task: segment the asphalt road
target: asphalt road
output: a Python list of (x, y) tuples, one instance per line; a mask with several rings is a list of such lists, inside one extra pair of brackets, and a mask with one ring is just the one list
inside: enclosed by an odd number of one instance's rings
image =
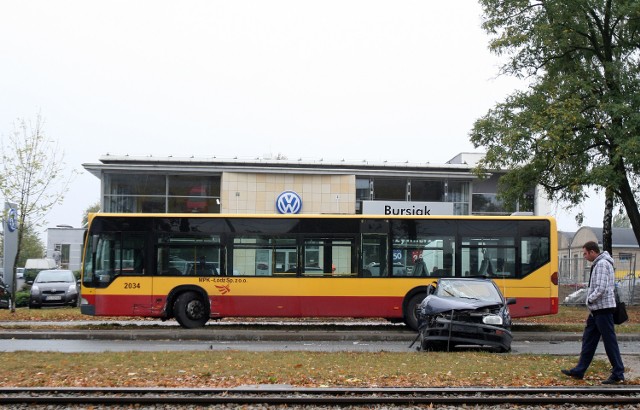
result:
[[(416, 350), (409, 347), (410, 342), (400, 341), (252, 341), (228, 341), (180, 340), (122, 340), (68, 339), (64, 340), (54, 339), (1, 339), (0, 344), (0, 352), (29, 351), (84, 352), (104, 352), (109, 351), (116, 352), (139, 351), (214, 351), (232, 350), (255, 351), (311, 351), (334, 352), (340, 351), (361, 352), (411, 352)], [(580, 341), (555, 342), (543, 341), (521, 341), (512, 343), (512, 354), (534, 354), (577, 355), (580, 350)], [(634, 341), (620, 343), (621, 352), (626, 355), (640, 355), (640, 344)], [(605, 354), (602, 345), (598, 349), (598, 354)]]
[[(279, 328), (255, 326), (251, 328), (230, 328), (223, 326), (210, 326), (200, 329), (182, 329), (175, 326), (151, 327), (142, 325), (121, 329), (66, 329), (59, 326), (49, 329), (40, 324), (38, 328), (5, 328), (0, 334), (0, 352), (25, 351), (94, 352), (115, 351), (186, 351), (219, 350), (276, 351), (297, 350), (304, 351), (405, 352), (414, 351), (410, 346), (416, 335), (402, 326), (382, 329), (376, 327), (352, 329), (342, 327), (335, 331), (331, 327), (311, 329), (289, 326)], [(580, 350), (581, 333), (564, 333), (514, 332), (512, 354), (538, 354), (577, 355)], [(640, 334), (620, 334), (619, 341), (621, 352), (626, 355), (640, 355)], [(597, 354), (605, 354), (601, 345)]]

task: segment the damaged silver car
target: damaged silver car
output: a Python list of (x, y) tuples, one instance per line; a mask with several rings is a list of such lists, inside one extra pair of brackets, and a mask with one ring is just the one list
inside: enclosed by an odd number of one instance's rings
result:
[(507, 352), (511, 350), (512, 334), (510, 330), (511, 324), (511, 319), (508, 306), (516, 303), (515, 298), (505, 299), (498, 287), (492, 280), (480, 278), (443, 278), (438, 280), (435, 288), (431, 287), (429, 294), (418, 307), (419, 331), (418, 339), (420, 340), (419, 350), (444, 350), (448, 351), (457, 346), (465, 346), (472, 345), (489, 347), (500, 352)]

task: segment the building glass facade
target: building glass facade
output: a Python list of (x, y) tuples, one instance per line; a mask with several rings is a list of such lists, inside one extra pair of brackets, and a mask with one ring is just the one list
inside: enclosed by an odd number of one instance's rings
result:
[(284, 191), (297, 193), (301, 202), (301, 213), (324, 214), (347, 214), (378, 213), (380, 208), (391, 206), (407, 209), (433, 209), (441, 214), (468, 215), (508, 215), (515, 211), (545, 214), (547, 209), (533, 209), (540, 206), (535, 192), (526, 197), (513, 209), (506, 208), (497, 195), (500, 172), (495, 170), (485, 178), (479, 178), (474, 171), (474, 165), (481, 155), (462, 153), (445, 164), (435, 165), (430, 164), (306, 161), (293, 161), (255, 158), (250, 160), (226, 159), (195, 159), (103, 156), (100, 164), (85, 164), (85, 168), (101, 180), (101, 207), (103, 212), (134, 213), (219, 213), (266, 214), (277, 213), (276, 200)]
[(182, 212), (201, 212), (220, 213), (220, 176), (184, 175), (171, 175), (116, 173), (104, 173), (104, 195), (103, 206), (105, 212), (111, 212), (130, 213), (134, 212), (151, 213)]
[(470, 189), (470, 182), (446, 179), (392, 178), (369, 177), (369, 178), (356, 178), (357, 196), (356, 210), (361, 214), (362, 206), (362, 201), (373, 200), (405, 201), (416, 202), (452, 202), (455, 215), (469, 215)]

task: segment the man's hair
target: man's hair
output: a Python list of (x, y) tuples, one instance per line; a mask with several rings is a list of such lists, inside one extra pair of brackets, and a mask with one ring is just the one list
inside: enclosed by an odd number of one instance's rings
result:
[(593, 241), (587, 241), (583, 246), (584, 249), (588, 251), (593, 251), (599, 254), (600, 253), (600, 249), (597, 243)]

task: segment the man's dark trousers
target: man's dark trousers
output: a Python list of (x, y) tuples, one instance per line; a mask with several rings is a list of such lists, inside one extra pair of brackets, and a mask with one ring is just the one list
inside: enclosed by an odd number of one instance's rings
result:
[(590, 364), (595, 354), (601, 336), (602, 337), (606, 353), (612, 366), (612, 376), (618, 379), (623, 379), (624, 375), (624, 369), (615, 332), (612, 313), (596, 313), (590, 314), (587, 320), (582, 339), (582, 348), (579, 361), (576, 367), (572, 369), (573, 373), (579, 376), (583, 376)]

